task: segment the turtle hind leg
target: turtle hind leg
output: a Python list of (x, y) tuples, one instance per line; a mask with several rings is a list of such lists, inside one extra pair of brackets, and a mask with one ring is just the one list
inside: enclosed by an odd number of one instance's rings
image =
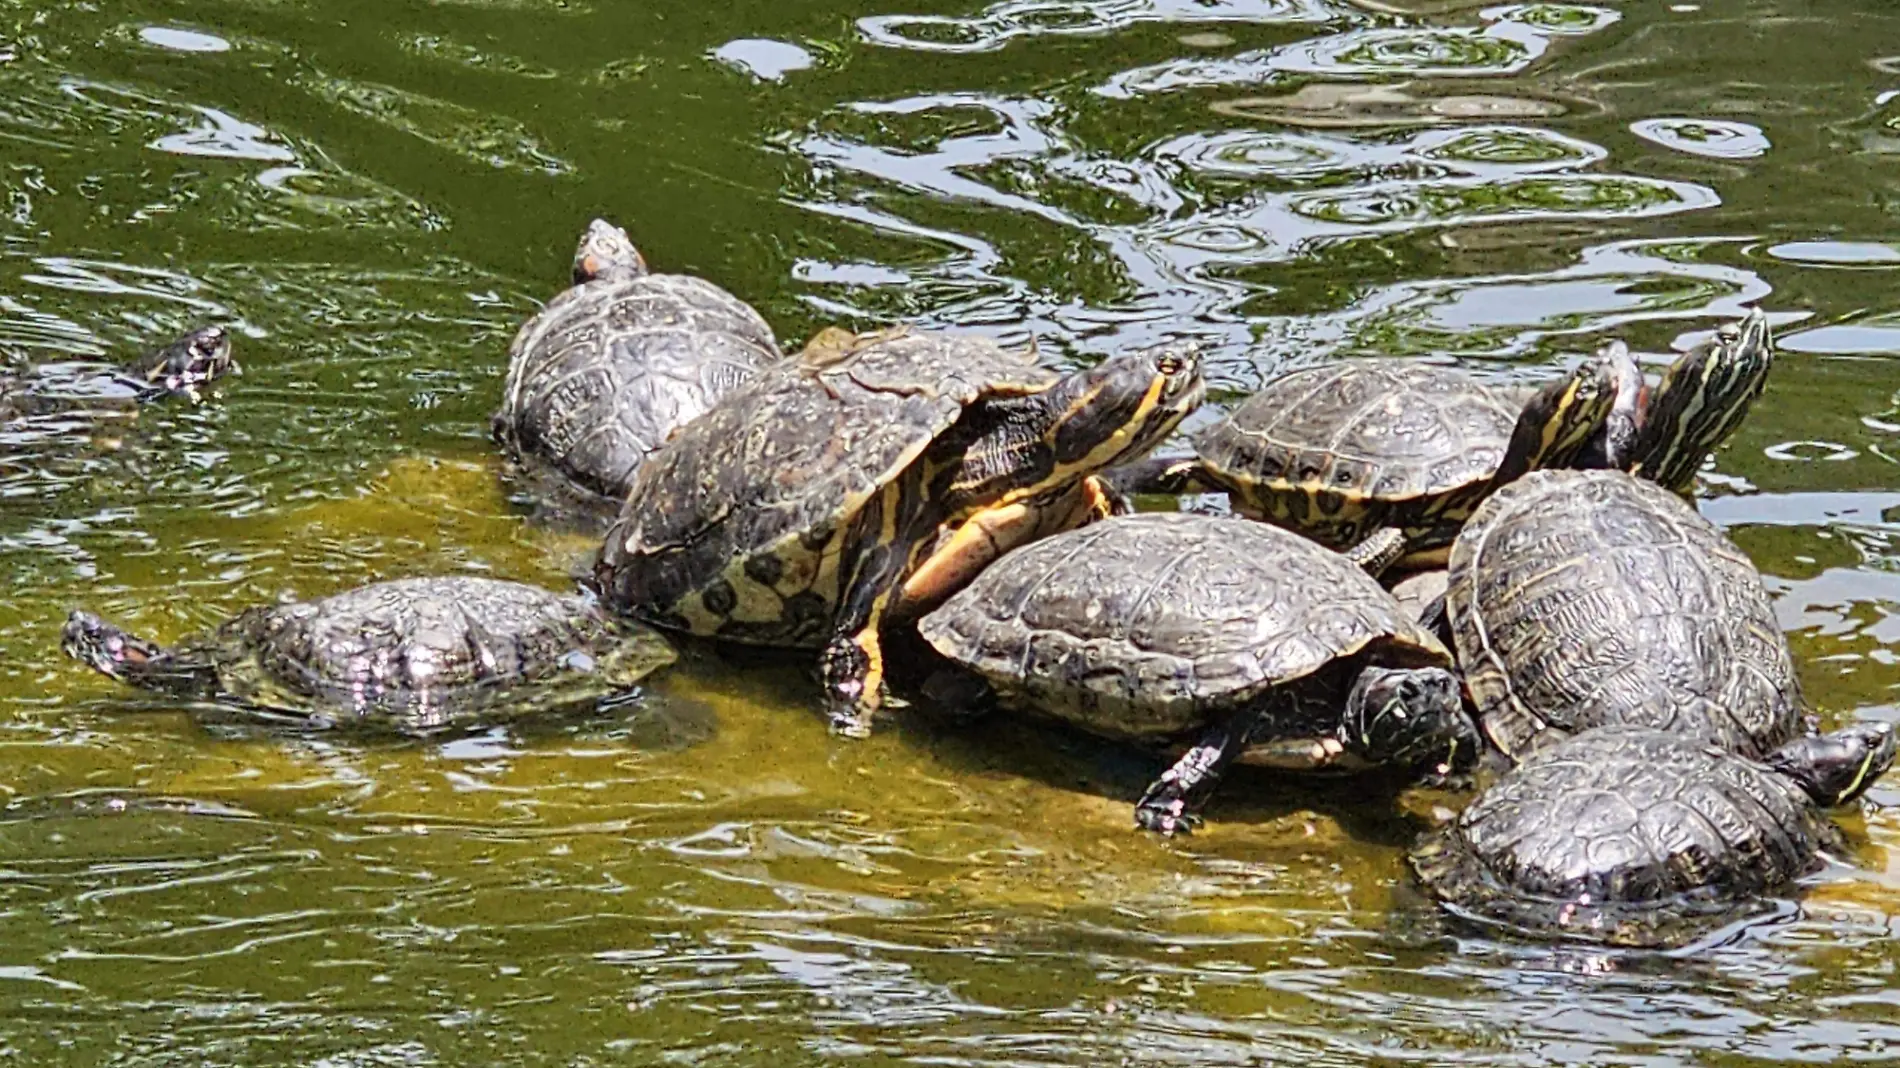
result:
[(1207, 730), (1175, 763), (1148, 787), (1135, 806), (1135, 821), (1140, 828), (1166, 835), (1188, 833), (1202, 821), (1196, 813), (1217, 784), (1221, 775), (1244, 748), (1259, 710), (1251, 707), (1235, 712)]
[(941, 519), (940, 511), (929, 502), (924, 479), (914, 471), (884, 486), (877, 500), (869, 504), (852, 531), (848, 565), (841, 586), (830, 638), (819, 655), (818, 672), (824, 693), (825, 710), (834, 733), (853, 738), (868, 737), (874, 717), (883, 700), (885, 665), (880, 629), (905, 576), (930, 545)]

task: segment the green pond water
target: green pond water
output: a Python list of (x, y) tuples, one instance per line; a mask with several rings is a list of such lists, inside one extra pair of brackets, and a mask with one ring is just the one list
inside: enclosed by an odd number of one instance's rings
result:
[(1397, 799), (1236, 774), (1194, 838), (1163, 842), (1131, 831), (1128, 804), (1156, 766), (1150, 757), (1003, 720), (968, 727), (908, 715), (859, 745), (828, 738), (801, 661), (697, 650), (612, 715), (418, 742), (276, 735), (196, 717), (87, 673), (58, 654), (57, 623), (78, 603), (169, 639), (286, 592), (312, 598), (380, 577), (472, 570), (561, 586), (592, 548), (584, 537), (534, 529), (502, 484), (486, 431), (513, 329), (561, 285), (577, 232), (596, 213), (628, 225), (658, 268), (705, 274), (757, 305), (791, 345), (828, 323), (951, 326), (1026, 341), (1064, 366), (1176, 336), (1206, 341), (1219, 403), (1278, 370), (1352, 354), (1447, 355), (1502, 377), (1535, 378), (1613, 335), (1658, 364), (1752, 302), (1771, 309), (1784, 352), (1765, 397), (1704, 484), (1702, 507), (1756, 557), (1776, 596), (1810, 697), (1830, 721), (1900, 718), (1900, 11), (1870, 0), (1508, 5), (1372, 0), (0, 0), (0, 350), (15, 371), (124, 356), (206, 319), (236, 324), (245, 372), (212, 403), (149, 409), (134, 423), (52, 418), (6, 428), (0, 487), (0, 1056), (28, 1065), (1484, 1064), (1727, 1065), (1900, 1059), (1900, 818), (1895, 784), (1845, 820), (1854, 849), (1766, 920), (1688, 955), (1626, 955), (1492, 941), (1441, 925), (1406, 895), (1401, 852), (1450, 795)]

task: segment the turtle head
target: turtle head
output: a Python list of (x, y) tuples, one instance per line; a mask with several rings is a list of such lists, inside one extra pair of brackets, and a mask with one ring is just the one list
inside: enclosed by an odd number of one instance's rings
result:
[(241, 374), (241, 369), (233, 357), (233, 344), (229, 330), (222, 326), (212, 325), (193, 330), (168, 345), (145, 356), (123, 369), (120, 375), (134, 384), (145, 398), (154, 399), (161, 396), (182, 395), (197, 401), (200, 388), (223, 376)]
[(105, 675), (133, 685), (188, 696), (203, 696), (215, 688), (215, 674), (207, 665), (197, 664), (156, 643), (134, 635), (90, 613), (74, 609), (62, 629), (61, 649), (70, 657)]
[(573, 284), (578, 285), (597, 280), (615, 281), (643, 276), (649, 272), (646, 262), (625, 230), (601, 219), (594, 219), (583, 234), (576, 251), (573, 264)]
[(1204, 400), (1205, 388), (1200, 347), (1190, 342), (1170, 344), (1113, 357), (1087, 370), (1077, 372), (1049, 392), (1053, 421), (1046, 438), (1053, 452), (1055, 481), (1066, 481), (1145, 454), (1175, 429)]
[(1403, 669), (1369, 666), (1362, 671), (1347, 699), (1341, 737), (1346, 749), (1370, 764), (1410, 768), (1430, 768), (1440, 774), (1466, 769), (1474, 763), (1481, 749), (1478, 729), (1464, 709), (1460, 684), (1452, 672), (1436, 667)]
[(1764, 388), (1773, 360), (1773, 341), (1766, 313), (1755, 307), (1741, 320), (1722, 324), (1708, 340), (1690, 350), (1668, 369), (1661, 384), (1649, 398), (1628, 470), (1680, 493), (1688, 491), (1704, 459), (1734, 432)]
[(1595, 360), (1605, 366), (1610, 373), (1614, 391), (1610, 408), (1601, 425), (1576, 457), (1573, 466), (1582, 469), (1625, 469), (1632, 461), (1643, 414), (1645, 380), (1640, 366), (1624, 342), (1615, 339), (1600, 347), (1595, 354)]
[(1889, 724), (1869, 722), (1857, 724), (1825, 734), (1799, 738), (1768, 754), (1765, 763), (1795, 780), (1819, 805), (1835, 808), (1856, 799), (1893, 765), (1896, 753), (1896, 738)]
[(1524, 405), (1493, 481), (1504, 485), (1531, 470), (1569, 466), (1603, 429), (1617, 401), (1619, 386), (1615, 361), (1601, 352), (1578, 363), (1570, 373), (1544, 386)]
[(133, 635), (119, 627), (91, 613), (75, 610), (70, 613), (62, 631), (62, 649), (70, 657), (110, 677), (128, 681), (128, 675), (136, 676), (147, 664), (165, 657), (168, 651), (155, 643)]

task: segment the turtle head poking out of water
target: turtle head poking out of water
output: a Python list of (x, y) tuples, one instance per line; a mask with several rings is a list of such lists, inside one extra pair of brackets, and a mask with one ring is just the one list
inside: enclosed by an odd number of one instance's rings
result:
[(138, 390), (142, 401), (181, 394), (195, 402), (200, 399), (199, 389), (222, 377), (241, 374), (241, 368), (234, 359), (232, 339), (228, 330), (222, 326), (210, 325), (191, 331), (170, 344), (124, 367), (119, 375)]

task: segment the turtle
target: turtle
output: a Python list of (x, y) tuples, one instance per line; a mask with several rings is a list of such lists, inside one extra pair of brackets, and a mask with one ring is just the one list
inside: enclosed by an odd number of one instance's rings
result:
[(1134, 809), (1138, 826), (1168, 835), (1188, 830), (1224, 768), (1234, 760), (1292, 768), (1459, 770), (1478, 754), (1478, 731), (1465, 712), (1451, 652), (1413, 622), (1367, 571), (1369, 549), (1342, 555), (1280, 528), (1235, 517), (1154, 511), (1114, 517), (1016, 548), (918, 623), (918, 632), (937, 652), (980, 676), (1002, 701), (1105, 737), (1164, 745), (1190, 741), (1186, 753), (1148, 788)]
[(361, 586), (318, 600), (249, 608), (212, 630), (165, 647), (81, 610), (72, 611), (61, 633), (66, 654), (114, 679), (181, 698), (213, 701), (320, 726), (348, 725), (386, 726), (419, 733), (491, 718), (590, 705), (627, 688), (675, 658), (670, 646), (653, 632), (603, 612), (590, 593), (561, 594), (536, 586), (474, 575), (402, 578)]
[(628, 493), (641, 463), (673, 432), (752, 377), (759, 368), (784, 358), (770, 327), (754, 309), (724, 289), (696, 276), (653, 273), (625, 230), (596, 218), (583, 234), (574, 259), (572, 287), (558, 295), (519, 329), (511, 345), (502, 401), (491, 420), (492, 434), (521, 472), (550, 499), (609, 517)]
[(1519, 757), (1554, 737), (1613, 722), (1666, 729), (1758, 759), (1793, 739), (1804, 727), (1801, 696), (1790, 651), (1759, 573), (1748, 556), (1680, 496), (1650, 481), (1618, 470), (1561, 471), (1535, 471), (1501, 489), (1476, 510), (1452, 546), (1445, 606), (1459, 661), (1488, 738), (1508, 756)]
[[(885, 681), (879, 628), (897, 596), (927, 596), (908, 580), (927, 570), (940, 593), (953, 589), (1012, 542), (1042, 534), (1048, 508), (1069, 509), (1091, 473), (1145, 452), (1200, 403), (1204, 392), (1200, 353), (1193, 343), (1175, 343), (1115, 356), (1063, 376), (1038, 366), (1033, 347), (1012, 351), (981, 337), (899, 327), (865, 336), (857, 343), (769, 368), (675, 435), (646, 463), (597, 557), (593, 576), (606, 604), (663, 628), (740, 643), (820, 649), (819, 670), (830, 725), (851, 738), (868, 734)], [(946, 524), (958, 529), (947, 541), (936, 536)]]
[(1592, 728), (1533, 754), (1506, 773), (1447, 826), (1428, 833), (1409, 851), (1409, 863), (1425, 891), (1459, 917), (1522, 935), (1641, 947), (1674, 947), (1760, 909), (1762, 896), (1783, 891), (1820, 866), (1822, 851), (1839, 847), (1840, 833), (1820, 810), (1849, 803), (1890, 767), (1895, 757), (1895, 735), (1885, 723), (1862, 723), (1828, 734), (1798, 738), (1769, 753), (1759, 762), (1673, 732), (1622, 724)]
[(1409, 570), (1442, 563), (1446, 547), (1473, 506), (1494, 488), (1529, 469), (1570, 464), (1604, 429), (1616, 402), (1629, 396), (1627, 381), (1641, 378), (1634, 361), (1606, 348), (1525, 399), (1446, 365), (1359, 358), (1296, 371), (1276, 379), (1195, 438), (1196, 458), (1155, 459), (1110, 475), (1117, 487), (1129, 492), (1225, 492), (1235, 513), (1295, 530), (1334, 550), (1347, 550), (1381, 527), (1397, 527), (1407, 537), (1399, 568)]
[(1236, 512), (1297, 530), (1335, 548), (1347, 548), (1379, 526), (1399, 525), (1410, 538), (1401, 569), (1442, 566), (1449, 544), (1470, 512), (1487, 494), (1528, 469), (1551, 467), (1622, 467), (1686, 495), (1706, 455), (1730, 436), (1764, 388), (1774, 353), (1766, 315), (1756, 308), (1674, 362), (1656, 391), (1647, 390), (1640, 367), (1622, 341), (1610, 341), (1570, 374), (1607, 374), (1614, 385), (1601, 417), (1582, 438), (1537, 434), (1537, 420), (1549, 416), (1519, 390), (1491, 386), (1449, 366), (1379, 359), (1348, 360), (1296, 371), (1276, 379), (1197, 437), (1195, 458), (1159, 457), (1110, 477), (1126, 492), (1226, 492)]
[(44, 368), (31, 373), (0, 376), (0, 423), (70, 410), (76, 403), (96, 401), (129, 401), (140, 404), (181, 396), (197, 404), (204, 388), (222, 376), (242, 374), (234, 356), (230, 329), (216, 324), (196, 327), (176, 339), (125, 364), (90, 370), (82, 374), (55, 374)]

